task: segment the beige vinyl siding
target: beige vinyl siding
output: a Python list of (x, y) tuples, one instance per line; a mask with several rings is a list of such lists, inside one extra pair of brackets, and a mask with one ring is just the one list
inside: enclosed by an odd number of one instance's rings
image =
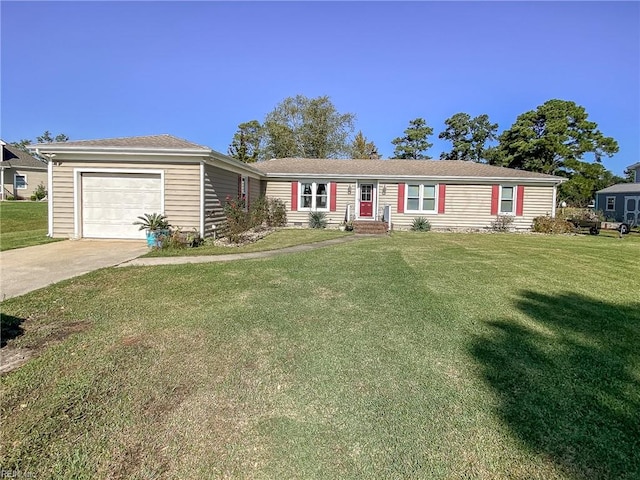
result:
[[(351, 212), (354, 212), (356, 195), (355, 190), (355, 182), (349, 183), (341, 183), (337, 182), (337, 193), (336, 212), (331, 212), (328, 215), (330, 225), (340, 225), (345, 219), (347, 206), (351, 204)], [(352, 185), (352, 191), (349, 195), (348, 190), (349, 185)]]
[[(496, 216), (491, 214), (491, 205), (492, 185), (447, 184), (445, 199), (445, 214), (397, 213), (397, 200), (398, 184), (386, 184), (388, 201), (391, 206), (394, 229), (403, 230), (409, 229), (414, 218), (421, 216), (427, 218), (434, 229), (482, 229), (490, 227)], [(553, 206), (553, 186), (532, 186), (524, 185), (523, 215), (514, 217), (513, 227), (519, 230), (530, 230), (534, 217), (542, 215), (551, 214)]]
[[(53, 237), (74, 237), (74, 192), (73, 167), (66, 164), (60, 165), (54, 165), (52, 171), (52, 189), (50, 201), (50, 206), (53, 210)], [(73, 164), (77, 167), (86, 165), (83, 164)]]
[(266, 198), (279, 198), (285, 203), (286, 207), (288, 225), (306, 225), (308, 222), (308, 212), (291, 212), (291, 181), (274, 181), (268, 180), (266, 187)]
[[(385, 206), (391, 206), (393, 228), (400, 230), (410, 229), (414, 218), (420, 216), (427, 218), (434, 229), (446, 230), (471, 229), (484, 229), (490, 227), (496, 216), (491, 214), (491, 206), (492, 184), (447, 184), (445, 202), (445, 214), (398, 213), (397, 206), (398, 184), (381, 181), (377, 184), (378, 202), (378, 214), (381, 214)], [(523, 215), (514, 217), (513, 227), (519, 230), (529, 230), (535, 216), (550, 215), (553, 209), (553, 186), (536, 186), (524, 185)], [(268, 181), (266, 183), (266, 196), (272, 198), (280, 198), (286, 203), (288, 224), (306, 226), (308, 222), (308, 211), (291, 212), (291, 181)], [(337, 183), (337, 212), (326, 212), (330, 226), (336, 226), (343, 221), (347, 207), (350, 203), (354, 214), (357, 206), (355, 189), (356, 181)], [(352, 185), (352, 194), (348, 193), (348, 185)]]
[[(285, 202), (287, 213), (287, 221), (288, 225), (294, 225), (307, 226), (309, 218), (309, 211), (291, 211), (291, 181), (274, 181), (268, 180), (266, 183), (266, 192), (265, 194), (267, 198), (278, 198)], [(352, 186), (352, 194), (347, 193), (349, 184), (355, 187), (355, 182), (345, 183), (340, 183), (335, 180), (323, 180), (320, 181), (337, 182), (336, 212), (327, 211), (326, 216), (329, 226), (337, 227), (344, 220), (347, 204), (354, 204), (355, 198), (354, 188)]]
[[(203, 237), (208, 237), (213, 235), (213, 225), (216, 224), (216, 230), (220, 233), (224, 232), (225, 222), (225, 217), (223, 209), (227, 197), (237, 198), (238, 194), (238, 174), (224, 170), (220, 168), (205, 164), (204, 168), (205, 204), (205, 229)], [(257, 183), (257, 180), (252, 179), (251, 183)]]
[(528, 222), (527, 228), (531, 227), (534, 218), (538, 216), (551, 215), (553, 212), (553, 187), (541, 186), (525, 186), (524, 189), (525, 190), (523, 207), (523, 223)]
[[(186, 164), (128, 162), (93, 162), (69, 161), (53, 167), (53, 193), (52, 197), (53, 213), (53, 237), (72, 237), (74, 233), (74, 182), (73, 173), (76, 168), (82, 169), (87, 168), (95, 169), (132, 170), (140, 169), (164, 171), (164, 191), (165, 213), (171, 225), (186, 230), (199, 229), (200, 221), (200, 163)], [(141, 214), (155, 212), (139, 212)]]
[(251, 177), (249, 181), (249, 195), (250, 203), (257, 199), (261, 196), (262, 192), (261, 182), (260, 179)]

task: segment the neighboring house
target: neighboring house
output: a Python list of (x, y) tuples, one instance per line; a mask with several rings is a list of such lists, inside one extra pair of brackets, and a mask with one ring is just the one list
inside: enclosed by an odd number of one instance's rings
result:
[(0, 181), (1, 191), (0, 198), (3, 200), (12, 197), (17, 200), (22, 199), (30, 199), (35, 192), (36, 188), (41, 184), (46, 188), (47, 182), (47, 165), (43, 162), (35, 158), (28, 153), (1, 140), (0, 141), (1, 152), (0, 161)]
[(640, 225), (640, 163), (636, 163), (627, 168), (635, 173), (633, 183), (622, 183), (613, 185), (596, 192), (595, 210), (602, 211), (606, 218), (618, 222), (623, 222), (630, 226), (635, 226)]
[(347, 218), (364, 221), (386, 218), (398, 229), (408, 229), (416, 216), (427, 217), (434, 228), (487, 228), (501, 214), (513, 216), (515, 229), (530, 229), (534, 216), (555, 214), (556, 186), (564, 179), (547, 175), (462, 161), (276, 159), (255, 164), (246, 164), (202, 146), (168, 135), (148, 136), (34, 145), (29, 147), (49, 159), (49, 234), (55, 237), (142, 238), (144, 234), (131, 224), (142, 213), (164, 212), (174, 227), (182, 227), (184, 231), (197, 230), (206, 238), (224, 226), (224, 206), (228, 197), (244, 196), (248, 204), (262, 194), (283, 200), (287, 207), (288, 222), (292, 225), (307, 225), (309, 211), (325, 211), (331, 226), (337, 226)]
[(530, 230), (534, 216), (555, 215), (556, 187), (563, 179), (548, 175), (487, 165), (468, 161), (418, 160), (326, 160), (283, 158), (254, 164), (265, 174), (267, 196), (280, 198), (286, 201), (288, 220), (294, 224), (307, 224), (308, 212), (316, 210), (325, 211), (330, 224), (337, 225), (345, 219), (345, 212), (349, 212), (348, 218), (355, 220), (372, 220), (390, 216), (395, 229), (409, 229), (415, 217), (426, 217), (435, 229), (480, 229), (489, 227), (499, 214), (512, 216), (514, 229)]
[(633, 182), (636, 183), (640, 183), (640, 162), (638, 162), (628, 167), (629, 171), (633, 172), (633, 178), (634, 176)]

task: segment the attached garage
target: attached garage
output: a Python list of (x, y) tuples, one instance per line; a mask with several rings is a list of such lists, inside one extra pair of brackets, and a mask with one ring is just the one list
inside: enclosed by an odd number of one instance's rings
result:
[(81, 206), (80, 210), (82, 229), (82, 236), (87, 238), (143, 239), (146, 233), (133, 223), (142, 212), (164, 212), (163, 191), (163, 173), (80, 172)]
[(225, 198), (238, 196), (244, 179), (251, 188), (248, 196), (259, 195), (262, 173), (250, 166), (208, 148), (170, 135), (141, 136), (32, 145), (28, 147), (48, 160), (49, 236), (61, 238), (132, 239), (144, 239), (145, 233), (132, 223), (145, 214), (160, 213), (165, 215), (172, 227), (187, 232), (197, 231), (204, 238), (221, 229), (226, 219), (223, 210)]

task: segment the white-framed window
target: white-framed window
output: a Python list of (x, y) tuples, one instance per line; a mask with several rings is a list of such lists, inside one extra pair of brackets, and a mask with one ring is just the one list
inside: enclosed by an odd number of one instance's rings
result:
[(437, 213), (437, 185), (433, 184), (407, 184), (406, 193), (406, 206), (405, 211), (410, 212)]
[(516, 186), (502, 185), (500, 189), (499, 208), (499, 214), (504, 215), (515, 214), (516, 206)]
[(614, 211), (615, 209), (615, 196), (609, 196), (607, 197), (606, 198), (606, 210), (609, 211)]
[(329, 182), (318, 182), (304, 181), (299, 183), (299, 210), (318, 211), (329, 211)]
[(16, 174), (14, 176), (14, 183), (15, 189), (26, 189), (27, 187), (27, 180), (26, 175)]

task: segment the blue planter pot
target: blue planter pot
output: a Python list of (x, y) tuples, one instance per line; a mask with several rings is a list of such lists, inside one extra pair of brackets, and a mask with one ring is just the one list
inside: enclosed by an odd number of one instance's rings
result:
[(157, 230), (151, 231), (147, 230), (146, 235), (147, 240), (147, 244), (149, 248), (162, 248), (163, 240), (167, 238), (169, 234), (169, 230)]

